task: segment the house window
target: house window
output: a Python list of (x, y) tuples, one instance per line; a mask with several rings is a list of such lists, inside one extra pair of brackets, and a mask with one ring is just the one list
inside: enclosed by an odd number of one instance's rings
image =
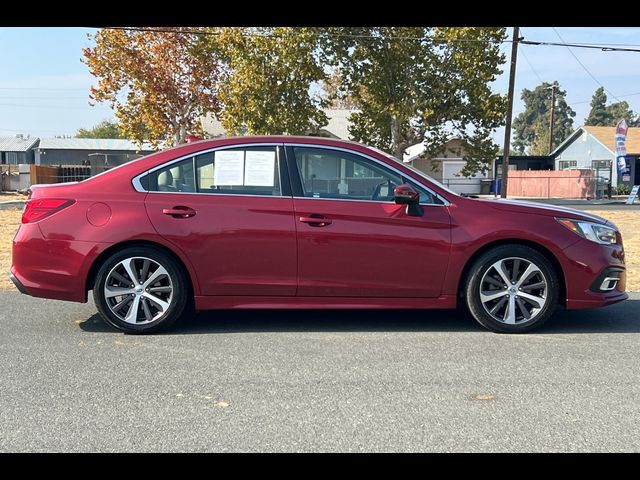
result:
[(567, 170), (571, 168), (576, 168), (577, 166), (577, 162), (576, 160), (572, 160), (566, 161), (568, 160), (563, 160), (559, 161), (559, 170)]
[(592, 163), (592, 169), (601, 170), (609, 170), (611, 166), (611, 160), (593, 160)]

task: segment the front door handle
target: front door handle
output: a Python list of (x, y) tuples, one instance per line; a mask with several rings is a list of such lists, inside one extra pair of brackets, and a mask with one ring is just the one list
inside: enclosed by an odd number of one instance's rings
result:
[(306, 223), (313, 227), (324, 227), (330, 225), (332, 222), (332, 220), (320, 214), (312, 214), (308, 216), (299, 216), (299, 222)]
[(196, 211), (190, 207), (182, 206), (176, 206), (172, 208), (165, 208), (162, 210), (162, 214), (171, 216), (175, 218), (188, 218), (192, 217), (196, 215)]

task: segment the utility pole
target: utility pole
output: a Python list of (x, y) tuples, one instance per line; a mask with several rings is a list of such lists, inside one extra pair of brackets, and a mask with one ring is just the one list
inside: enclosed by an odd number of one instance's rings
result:
[(553, 133), (555, 117), (555, 111), (556, 89), (560, 86), (555, 83), (547, 88), (551, 89), (551, 102), (550, 115), (549, 138), (549, 142), (548, 153), (551, 154), (553, 147)]
[(511, 131), (515, 78), (517, 59), (517, 53), (519, 38), (519, 27), (513, 27), (513, 36), (508, 93), (508, 101), (506, 117), (503, 161), (502, 166), (501, 198), (506, 198), (507, 194), (507, 187), (509, 162)]

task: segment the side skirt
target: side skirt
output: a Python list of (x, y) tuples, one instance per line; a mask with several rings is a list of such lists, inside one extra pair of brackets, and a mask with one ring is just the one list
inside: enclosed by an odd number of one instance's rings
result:
[(435, 298), (375, 298), (353, 297), (277, 297), (259, 296), (255, 297), (245, 296), (195, 296), (195, 310), (234, 309), (381, 309), (450, 309), (456, 307), (456, 295), (447, 295)]

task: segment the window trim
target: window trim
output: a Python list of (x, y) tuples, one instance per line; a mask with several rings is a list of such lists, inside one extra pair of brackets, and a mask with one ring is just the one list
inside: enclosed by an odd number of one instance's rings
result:
[[(284, 155), (281, 154), (281, 149), (284, 145), (280, 142), (262, 142), (260, 143), (236, 144), (216, 147), (194, 152), (168, 161), (147, 170), (133, 177), (131, 181), (133, 187), (137, 192), (151, 194), (171, 194), (190, 195), (225, 196), (248, 197), (277, 198), (292, 198), (292, 193), (288, 174), (283, 173), (283, 169), (287, 163)], [(281, 195), (261, 195), (222, 193), (184, 192), (178, 192), (156, 191), (145, 189), (141, 183), (141, 178), (158, 170), (169, 167), (174, 164), (187, 160), (191, 158), (195, 165), (195, 157), (220, 150), (249, 148), (252, 147), (275, 147), (276, 159), (279, 163), (280, 187)], [(194, 168), (194, 178), (197, 182), (196, 175)]]
[[(376, 200), (341, 199), (327, 199), (308, 197), (301, 197), (294, 194), (295, 182), (300, 182), (299, 186), (301, 187), (301, 178), (295, 158), (289, 158), (289, 150), (293, 155), (293, 147), (302, 147), (334, 150), (361, 156), (397, 173), (402, 177), (407, 177), (442, 201), (443, 204), (424, 203), (420, 205), (432, 207), (447, 207), (452, 203), (431, 188), (425, 185), (423, 181), (410, 176), (383, 161), (369, 155), (347, 148), (308, 143), (274, 142), (257, 142), (259, 143), (234, 144), (215, 147), (191, 153), (163, 163), (138, 174), (131, 181), (134, 188), (137, 192), (151, 194), (207, 195), (212, 196), (224, 195), (229, 196), (264, 198), (289, 198), (313, 200), (323, 200), (361, 202), (389, 204), (390, 203)], [(282, 196), (209, 193), (187, 192), (162, 192), (145, 190), (140, 183), (140, 178), (155, 171), (192, 157), (216, 151), (236, 148), (261, 147), (266, 146), (275, 147), (280, 164), (281, 188)], [(282, 172), (286, 169), (286, 173)]]
[[(384, 169), (390, 170), (394, 172), (402, 178), (407, 178), (426, 190), (434, 196), (443, 202), (443, 204), (427, 203), (422, 203), (419, 205), (438, 207), (449, 206), (450, 202), (444, 197), (414, 178), (386, 163), (369, 155), (353, 150), (335, 146), (300, 143), (289, 143), (285, 142), (284, 144), (290, 175), (294, 174), (293, 169), (297, 174), (297, 181), (295, 184), (299, 191), (303, 193), (302, 186), (302, 179), (294, 153), (293, 148), (297, 147), (323, 149), (339, 151), (358, 156), (376, 163)], [(347, 199), (333, 198), (316, 198), (296, 195), (295, 192), (293, 198), (297, 199), (318, 200), (339, 201), (360, 202), (388, 204), (391, 202), (376, 200)], [(291, 182), (293, 188), (294, 182), (292, 177)], [(289, 158), (290, 151), (293, 158)]]

